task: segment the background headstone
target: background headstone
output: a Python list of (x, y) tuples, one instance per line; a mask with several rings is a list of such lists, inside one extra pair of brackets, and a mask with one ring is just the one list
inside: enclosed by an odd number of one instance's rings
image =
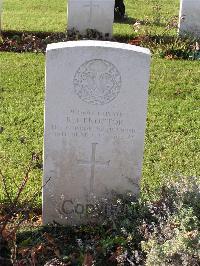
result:
[(103, 34), (103, 36), (110, 38), (112, 35), (112, 30), (114, 18), (114, 10), (115, 0), (68, 0), (68, 24), (67, 29), (70, 30), (74, 29), (79, 31), (80, 33), (84, 35), (85, 34), (87, 29), (93, 29)]
[[(97, 41), (78, 41), (72, 42), (53, 44), (48, 45), (47, 50), (46, 77), (45, 122), (44, 155), (43, 222), (47, 223), (55, 221), (62, 223), (72, 222), (77, 224), (85, 221), (84, 217), (88, 204), (93, 196), (99, 199), (105, 196), (109, 199), (113, 193), (127, 193), (138, 194), (141, 175), (147, 105), (150, 61), (150, 53), (148, 49), (125, 44)], [(67, 215), (70, 221), (64, 220)]]
[(198, 0), (181, 0), (180, 8), (179, 21), (179, 34), (182, 35), (190, 35), (196, 37), (200, 37), (200, 1)]

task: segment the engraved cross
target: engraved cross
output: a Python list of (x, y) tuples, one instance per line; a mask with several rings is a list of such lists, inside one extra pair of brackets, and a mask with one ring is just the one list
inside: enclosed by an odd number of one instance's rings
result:
[(99, 7), (99, 4), (96, 4), (95, 5), (94, 0), (90, 0), (88, 4), (84, 5), (84, 7), (88, 8), (88, 6), (90, 10), (89, 19), (89, 28), (92, 28), (92, 24), (91, 26), (92, 22), (93, 10), (94, 7)]
[(92, 150), (91, 159), (90, 161), (86, 160), (78, 160), (78, 164), (81, 165), (90, 165), (91, 167), (90, 185), (90, 193), (94, 193), (94, 189), (95, 173), (95, 167), (98, 166), (109, 166), (110, 160), (105, 162), (100, 161), (96, 160), (96, 147), (98, 143), (92, 143)]

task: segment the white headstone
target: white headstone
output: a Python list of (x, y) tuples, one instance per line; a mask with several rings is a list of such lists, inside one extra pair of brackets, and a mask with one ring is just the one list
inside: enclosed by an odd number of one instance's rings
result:
[(68, 0), (68, 27), (67, 25), (68, 30), (77, 29), (81, 34), (85, 34), (87, 29), (93, 29), (103, 34), (103, 36), (110, 38), (112, 35), (112, 30), (114, 18), (114, 10), (115, 0)]
[[(47, 48), (45, 118), (43, 200), (43, 220), (45, 224), (54, 221), (61, 223), (71, 222), (76, 224), (83, 222), (88, 199), (94, 196), (99, 199), (104, 196), (108, 198), (112, 197), (112, 192), (138, 194), (141, 175), (147, 105), (150, 61), (150, 53), (148, 49), (129, 45), (110, 42), (96, 41), (77, 41), (64, 43), (50, 44)], [(68, 215), (69, 220), (62, 219)]]
[(200, 0), (181, 0), (180, 8), (179, 21), (179, 34), (182, 35), (188, 35), (196, 37), (200, 37)]

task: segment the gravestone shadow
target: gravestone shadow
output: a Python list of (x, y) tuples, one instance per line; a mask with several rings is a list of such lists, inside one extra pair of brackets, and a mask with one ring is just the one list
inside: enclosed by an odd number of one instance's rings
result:
[(122, 19), (116, 19), (115, 18), (114, 23), (125, 24), (133, 24), (138, 20), (135, 18), (129, 17), (125, 17)]
[(134, 24), (137, 22), (138, 22), (142, 25), (155, 26), (165, 27), (166, 25), (166, 23), (162, 22), (153, 21), (147, 20), (143, 20), (136, 18), (129, 17), (127, 16), (126, 18), (126, 16), (122, 19), (116, 19), (115, 18), (114, 23), (125, 24), (133, 25)]

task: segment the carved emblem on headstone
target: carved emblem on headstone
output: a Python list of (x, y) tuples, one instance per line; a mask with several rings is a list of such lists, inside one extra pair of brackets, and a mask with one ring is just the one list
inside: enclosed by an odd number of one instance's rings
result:
[(80, 66), (76, 72), (74, 78), (74, 88), (75, 92), (79, 97), (82, 100), (88, 103), (97, 105), (101, 105), (106, 104), (110, 102), (116, 98), (120, 92), (121, 86), (121, 76), (117, 68), (111, 63), (105, 60), (96, 59), (86, 62)]

